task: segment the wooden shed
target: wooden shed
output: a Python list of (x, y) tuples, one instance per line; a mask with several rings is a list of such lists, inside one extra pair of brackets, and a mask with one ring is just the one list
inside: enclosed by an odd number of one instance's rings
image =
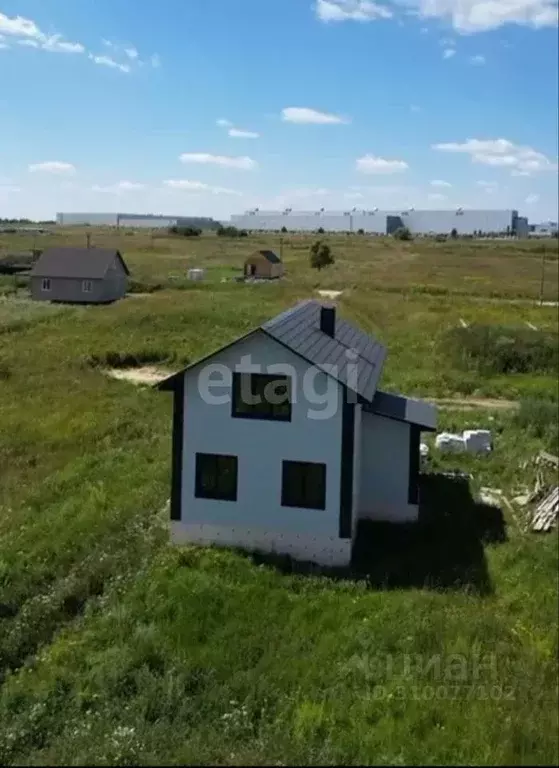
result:
[(267, 250), (258, 250), (245, 260), (244, 271), (245, 277), (250, 277), (262, 279), (272, 279), (281, 277), (284, 273), (284, 267), (282, 261), (273, 251)]

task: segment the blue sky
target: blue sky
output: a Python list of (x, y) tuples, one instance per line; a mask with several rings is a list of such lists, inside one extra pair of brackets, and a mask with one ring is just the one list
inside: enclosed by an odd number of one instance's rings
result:
[(222, 218), (253, 207), (315, 209), (431, 207), (516, 207), (533, 221), (557, 218), (558, 49), (556, 0), (245, 0), (161, 0), (156, 4), (137, 0), (0, 0), (0, 216), (52, 217), (56, 211), (118, 211), (207, 214)]

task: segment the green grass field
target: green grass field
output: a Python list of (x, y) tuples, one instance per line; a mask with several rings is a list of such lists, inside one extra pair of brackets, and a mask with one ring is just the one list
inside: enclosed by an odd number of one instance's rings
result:
[[(556, 764), (559, 759), (558, 728), (557, 533), (539, 536), (525, 530), (526, 511), (505, 507), (500, 535), (491, 535), (491, 512), (481, 507), (464, 511), (452, 494), (442, 499), (443, 514), (429, 541), (410, 541), (401, 550), (379, 537), (371, 567), (346, 578), (229, 551), (169, 547), (166, 527), (170, 487), (171, 397), (105, 376), (102, 362), (127, 355), (173, 370), (231, 340), (259, 322), (322, 289), (343, 290), (339, 310), (389, 346), (382, 388), (411, 395), (472, 402), (472, 410), (441, 409), (439, 429), (492, 428), (496, 449), (489, 457), (431, 456), (426, 468), (433, 471), (461, 469), (472, 474), (471, 494), (486, 486), (501, 488), (509, 498), (535, 481), (535, 468), (526, 464), (542, 447), (557, 454), (556, 306), (538, 306), (544, 256), (544, 300), (558, 299), (557, 242), (410, 242), (342, 236), (329, 238), (337, 263), (319, 274), (308, 267), (309, 237), (285, 235), (282, 248), (288, 276), (273, 284), (244, 285), (224, 280), (239, 273), (245, 256), (263, 245), (280, 250), (279, 236), (228, 240), (209, 235), (193, 240), (92, 230), (93, 244), (119, 246), (131, 268), (134, 294), (110, 307), (63, 307), (30, 303), (22, 278), (0, 277), (0, 762), (4, 764), (446, 764)], [(495, 338), (512, 334), (511, 353), (478, 351), (466, 328), (463, 343), (474, 351), (466, 363), (456, 353), (456, 330), (461, 323), (503, 328)], [(32, 248), (32, 236), (0, 234), (0, 254)], [(85, 242), (85, 230), (37, 237), (37, 245)], [(185, 271), (193, 265), (207, 268), (206, 283), (188, 283)], [(489, 399), (522, 402), (520, 411), (489, 406)]]

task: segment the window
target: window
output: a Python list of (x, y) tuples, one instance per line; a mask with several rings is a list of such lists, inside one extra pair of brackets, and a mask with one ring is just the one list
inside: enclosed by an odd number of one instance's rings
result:
[(92, 291), (92, 281), (90, 280), (83, 280), (82, 283), (82, 292), (87, 293), (91, 293)]
[(200, 498), (233, 501), (237, 501), (237, 485), (238, 461), (236, 456), (196, 453), (195, 497)]
[(233, 373), (232, 417), (276, 420), (281, 421), (291, 421), (291, 382), (289, 377), (274, 375)]
[(50, 291), (51, 289), (51, 280), (48, 278), (43, 278), (42, 283), (42, 291)]
[(318, 463), (283, 461), (282, 482), (282, 506), (325, 510), (326, 492), (326, 465)]

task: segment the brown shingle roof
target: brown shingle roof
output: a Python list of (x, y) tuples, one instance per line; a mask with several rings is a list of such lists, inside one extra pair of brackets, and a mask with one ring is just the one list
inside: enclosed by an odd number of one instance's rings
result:
[(249, 261), (254, 258), (260, 256), (264, 258), (269, 262), (273, 264), (281, 263), (280, 259), (273, 251), (269, 250), (259, 250), (252, 254), (247, 261)]
[(53, 247), (44, 251), (35, 265), (31, 273), (31, 277), (72, 278), (81, 279), (103, 279), (109, 267), (115, 260), (119, 261), (126, 274), (130, 274), (126, 265), (119, 251), (115, 249), (76, 247)]

